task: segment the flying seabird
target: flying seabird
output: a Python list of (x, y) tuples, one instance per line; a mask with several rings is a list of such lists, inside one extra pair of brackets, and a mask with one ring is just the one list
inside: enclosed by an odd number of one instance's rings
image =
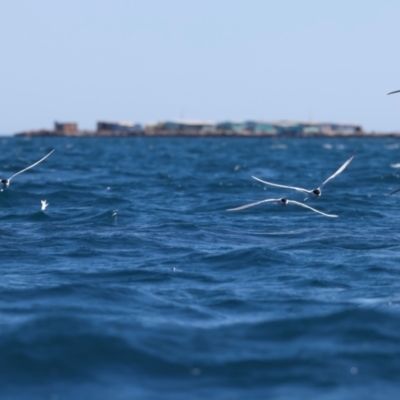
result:
[(321, 196), (322, 192), (322, 188), (331, 180), (344, 171), (344, 170), (351, 162), (355, 156), (355, 152), (335, 173), (328, 178), (318, 187), (312, 190), (308, 190), (303, 188), (296, 187), (277, 184), (265, 181), (258, 178), (254, 176), (252, 176), (252, 178), (262, 183), (272, 186), (289, 189), (295, 190), (306, 194), (308, 198), (309, 197), (312, 197), (317, 198)]
[(11, 180), (12, 179), (16, 176), (32, 168), (37, 165), (43, 161), (53, 153), (55, 149), (54, 149), (44, 157), (38, 161), (26, 168), (16, 173), (9, 178), (7, 179), (2, 179), (1, 182), (3, 185), (2, 191), (6, 189), (9, 185)]
[(41, 205), (42, 203), (41, 210), (44, 211), (46, 209), (49, 204), (48, 204), (46, 200), (41, 200)]
[(388, 94), (388, 95), (396, 93), (399, 93), (400, 91), (400, 90), (395, 90), (397, 91), (393, 91), (389, 93)]
[(231, 209), (226, 210), (229, 211), (238, 211), (246, 209), (257, 205), (263, 203), (270, 202), (274, 202), (283, 206), (288, 205), (286, 204), (292, 203), (297, 205), (311, 210), (324, 216), (329, 217), (334, 217), (332, 218), (338, 217), (337, 215), (333, 215), (324, 213), (304, 204), (293, 200), (289, 200), (285, 198), (280, 198), (278, 199), (268, 199), (249, 204), (239, 207)]

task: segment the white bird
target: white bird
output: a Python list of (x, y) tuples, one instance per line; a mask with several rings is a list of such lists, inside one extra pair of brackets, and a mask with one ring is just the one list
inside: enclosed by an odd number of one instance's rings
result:
[(311, 210), (324, 216), (329, 217), (335, 218), (339, 216), (335, 215), (329, 214), (324, 213), (304, 204), (296, 201), (285, 199), (287, 198), (281, 198), (277, 199), (268, 199), (249, 204), (239, 207), (231, 209), (226, 210), (229, 211), (238, 211), (242, 210), (258, 205), (262, 203), (271, 202), (275, 202), (280, 205), (284, 206), (290, 203), (296, 204), (297, 205)]
[(41, 205), (42, 203), (41, 210), (44, 211), (46, 209), (49, 204), (46, 200), (41, 200)]
[(314, 189), (310, 190), (309, 190), (302, 188), (296, 187), (277, 184), (265, 181), (258, 178), (254, 176), (252, 176), (252, 178), (262, 183), (272, 186), (289, 189), (295, 190), (306, 194), (308, 198), (309, 197), (312, 197), (317, 198), (321, 196), (322, 192), (322, 188), (331, 180), (344, 171), (344, 170), (351, 162), (355, 156), (355, 152), (335, 173), (328, 178), (318, 187)]
[(388, 94), (388, 95), (396, 93), (399, 93), (400, 91), (400, 90), (395, 90), (397, 91), (393, 91), (389, 93)]
[(16, 176), (32, 168), (37, 165), (43, 161), (53, 153), (55, 149), (54, 149), (44, 157), (38, 161), (26, 168), (16, 173), (9, 178), (7, 179), (2, 179), (1, 182), (3, 184), (3, 188), (2, 191), (6, 189), (9, 185), (11, 180), (12, 179)]

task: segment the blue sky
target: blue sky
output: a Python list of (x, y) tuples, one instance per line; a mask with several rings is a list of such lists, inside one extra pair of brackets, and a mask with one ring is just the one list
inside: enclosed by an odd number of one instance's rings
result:
[(54, 120), (78, 122), (81, 128), (94, 129), (97, 120), (121, 120), (145, 123), (168, 119), (187, 119), (222, 120), (261, 119), (265, 120), (292, 119), (360, 123), (368, 130), (385, 131), (400, 130), (400, 95), (386, 96), (387, 92), (400, 88), (400, 2), (396, 0), (126, 0), (14, 0), (0, 2), (0, 105), (1, 109), (0, 134), (7, 134), (29, 129), (51, 128)]

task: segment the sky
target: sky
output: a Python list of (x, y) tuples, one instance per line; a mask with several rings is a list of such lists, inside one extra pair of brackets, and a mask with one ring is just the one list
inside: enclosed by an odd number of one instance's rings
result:
[(25, 130), (52, 129), (54, 121), (77, 122), (82, 129), (95, 129), (97, 121), (130, 121), (144, 124), (177, 119), (216, 121), (257, 119), (262, 120), (296, 120), (353, 123), (360, 124), (368, 131), (400, 131), (400, 94), (387, 96), (388, 92), (400, 89), (400, 2), (396, 0), (81, 0), (0, 0), (0, 134), (11, 134)]

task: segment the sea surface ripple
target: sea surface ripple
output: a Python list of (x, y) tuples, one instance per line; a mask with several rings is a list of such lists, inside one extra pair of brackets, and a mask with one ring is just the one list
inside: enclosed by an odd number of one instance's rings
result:
[[(0, 398), (5, 400), (208, 399), (398, 399), (400, 394), (400, 195), (387, 196), (400, 186), (400, 141), (391, 139), (136, 138), (5, 138), (0, 138), (3, 150), (0, 159), (2, 178), (9, 177), (55, 148), (56, 152), (38, 166), (14, 178), (8, 190), (0, 192), (1, 217), (0, 316)], [(265, 204), (234, 213), (225, 210), (267, 198), (285, 197), (302, 202), (304, 196), (294, 191), (265, 186), (250, 177), (314, 189), (344, 163), (356, 149), (356, 157), (347, 169), (324, 187), (322, 197), (306, 203), (324, 212), (338, 214), (339, 218), (327, 218), (300, 207)], [(40, 199), (50, 203), (44, 213), (40, 208)]]

